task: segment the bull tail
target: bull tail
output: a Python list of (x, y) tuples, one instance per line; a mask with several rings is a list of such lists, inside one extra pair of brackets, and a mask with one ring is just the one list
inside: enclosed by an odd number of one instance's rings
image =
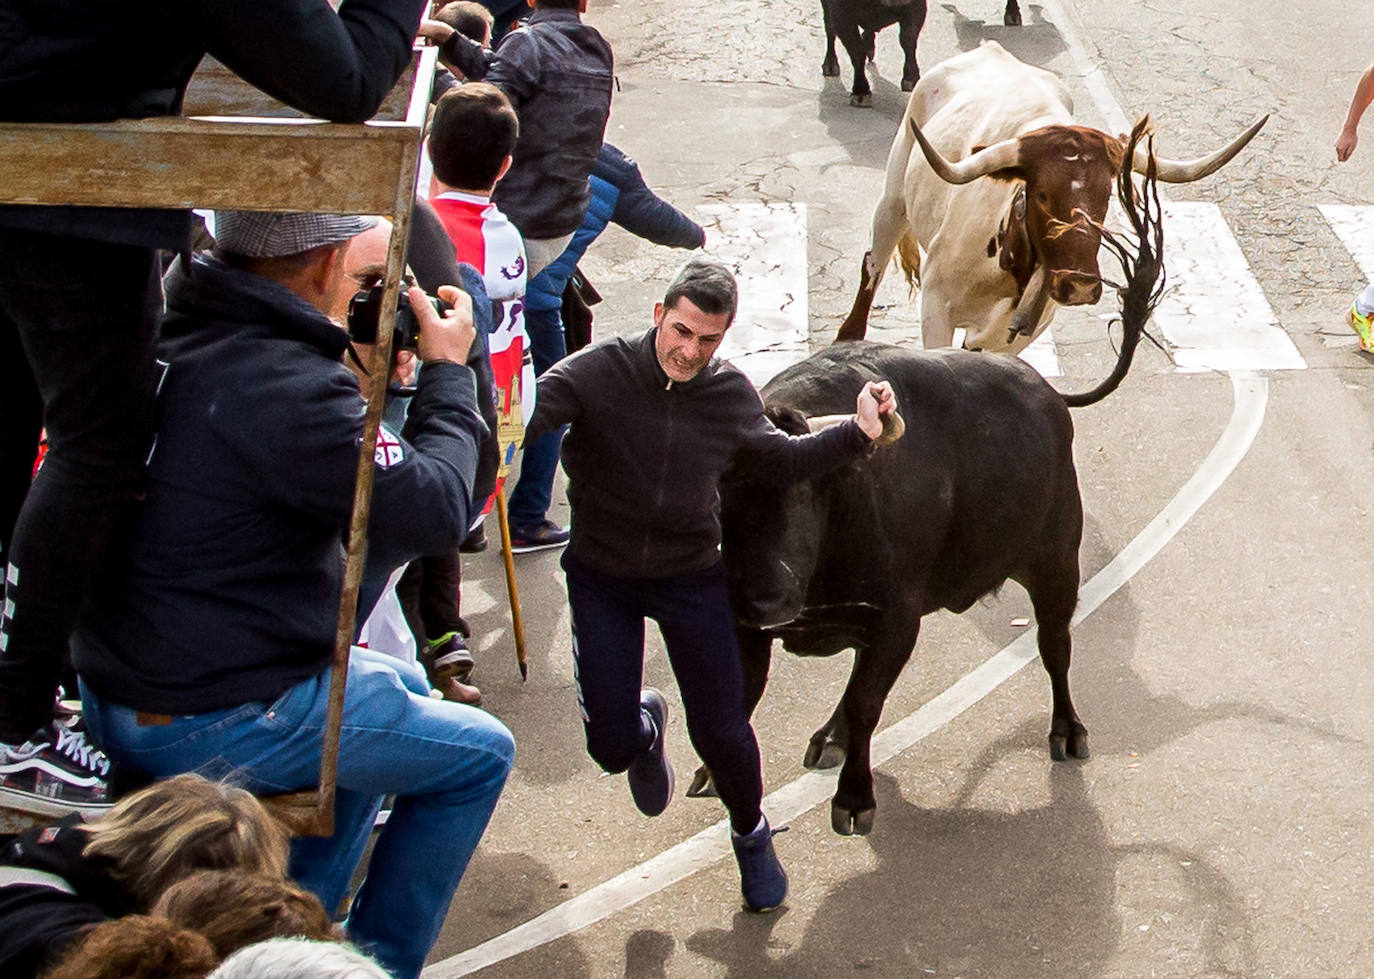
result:
[(1080, 407), (1097, 403), (1117, 388), (1130, 368), (1135, 350), (1145, 331), (1145, 327), (1164, 291), (1162, 222), (1154, 154), (1150, 145), (1149, 162), (1138, 194), (1131, 179), (1131, 161), (1138, 143), (1148, 135), (1147, 118), (1137, 123), (1131, 134), (1123, 167), (1118, 176), (1118, 193), (1127, 221), (1137, 236), (1134, 249), (1104, 228), (1100, 228), (1104, 242), (1116, 253), (1125, 274), (1125, 285), (1119, 291), (1122, 302), (1120, 319), (1122, 334), (1117, 360), (1110, 374), (1098, 385), (1086, 392), (1061, 395), (1069, 407)]
[(896, 260), (903, 273), (910, 288), (914, 291), (920, 286), (921, 259), (918, 243), (911, 233), (907, 232), (898, 240), (896, 252)]

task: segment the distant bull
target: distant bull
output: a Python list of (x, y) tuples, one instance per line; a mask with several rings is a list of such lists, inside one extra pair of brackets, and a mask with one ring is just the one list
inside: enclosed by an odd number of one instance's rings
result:
[[(890, 152), (884, 192), (873, 214), (871, 238), (851, 311), (836, 339), (863, 339), (875, 291), (895, 249), (911, 284), (919, 284), (924, 347), (951, 346), (956, 329), (965, 329), (964, 347), (1017, 353), (1049, 324), (1058, 305), (1094, 304), (1103, 290), (1097, 255), (1113, 181), (1124, 161), (1143, 173), (1151, 156), (1142, 144), (1129, 154), (1122, 140), (1074, 122), (1069, 92), (1055, 75), (1017, 60), (994, 41), (937, 64), (916, 86)], [(1160, 182), (1188, 182), (1206, 177), (1231, 160), (1264, 125), (1267, 115), (1219, 150), (1192, 161), (1155, 160)]]

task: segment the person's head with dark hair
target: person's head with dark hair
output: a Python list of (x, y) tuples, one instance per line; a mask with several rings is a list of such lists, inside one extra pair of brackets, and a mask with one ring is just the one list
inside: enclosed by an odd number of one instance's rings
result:
[(155, 906), (153, 913), (164, 917), (177, 926), (197, 931), (209, 940), (220, 957), (225, 958), (240, 948), (275, 937), (301, 937), (316, 940), (333, 940), (339, 937), (327, 912), (313, 894), (288, 881), (268, 875), (227, 870), (197, 872), (167, 889)]
[(469, 82), (447, 92), (437, 103), (431, 123), (428, 145), (435, 177), (447, 189), (488, 194), (508, 169), (519, 132), (518, 118), (508, 98), (496, 86), (483, 82)]
[(445, 24), (474, 41), (485, 46), (489, 46), (494, 20), (491, 10), (474, 0), (453, 0), (434, 13), (433, 19)]
[(654, 322), (656, 329), (655, 346), (660, 366), (670, 380), (679, 383), (691, 380), (713, 357), (735, 317), (738, 299), (737, 287), (733, 274), (722, 264), (702, 259), (693, 259), (683, 266), (668, 288), (662, 301), (654, 305)]
[(111, 862), (109, 873), (140, 909), (147, 910), (168, 887), (199, 869), (235, 869), (265, 873), (281, 879), (286, 875), (289, 835), (253, 795), (241, 788), (213, 782), (189, 773), (155, 783), (121, 800), (103, 818), (81, 829), (91, 838), (84, 848), (86, 857), (104, 857)]
[(569, 9), (584, 13), (587, 8), (587, 0), (527, 0), (528, 4), (535, 9)]
[(42, 975), (42, 979), (202, 979), (218, 965), (219, 958), (208, 939), (194, 931), (181, 928), (162, 918), (139, 915), (131, 915), (98, 924), (71, 946), (59, 962), (50, 970)]

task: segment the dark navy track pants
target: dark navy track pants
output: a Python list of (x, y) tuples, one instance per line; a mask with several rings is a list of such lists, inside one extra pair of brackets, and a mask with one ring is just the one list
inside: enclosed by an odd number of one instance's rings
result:
[(741, 834), (754, 830), (761, 817), (762, 780), (757, 739), (744, 709), (741, 659), (722, 566), (664, 579), (633, 579), (603, 574), (566, 553), (563, 557), (571, 611), (577, 686), (589, 754), (606, 772), (623, 772), (653, 736), (643, 722), (639, 702), (642, 679), (646, 618), (655, 621), (660, 628), (683, 702), (688, 733), (694, 749), (711, 772), (718, 795), (730, 813), (732, 827)]

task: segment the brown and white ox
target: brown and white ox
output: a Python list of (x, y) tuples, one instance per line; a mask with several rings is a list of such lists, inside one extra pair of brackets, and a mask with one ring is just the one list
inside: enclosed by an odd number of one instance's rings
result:
[[(952, 346), (955, 329), (964, 328), (966, 349), (1017, 353), (1049, 324), (1058, 306), (1097, 303), (1103, 287), (1098, 265), (1100, 230), (1126, 152), (1123, 140), (1074, 123), (1071, 97), (1057, 76), (1020, 61), (995, 42), (986, 41), (977, 48), (944, 61), (923, 76), (913, 91), (889, 154), (884, 194), (874, 212), (870, 247), (864, 257), (858, 294), (836, 340), (863, 339), (875, 290), (895, 249), (912, 286), (918, 285), (924, 347)], [(1206, 177), (1231, 160), (1265, 124), (1266, 115), (1221, 150), (1188, 162), (1156, 158), (1159, 181), (1183, 183)], [(1132, 160), (1135, 172), (1144, 172), (1149, 157), (1141, 144)]]

